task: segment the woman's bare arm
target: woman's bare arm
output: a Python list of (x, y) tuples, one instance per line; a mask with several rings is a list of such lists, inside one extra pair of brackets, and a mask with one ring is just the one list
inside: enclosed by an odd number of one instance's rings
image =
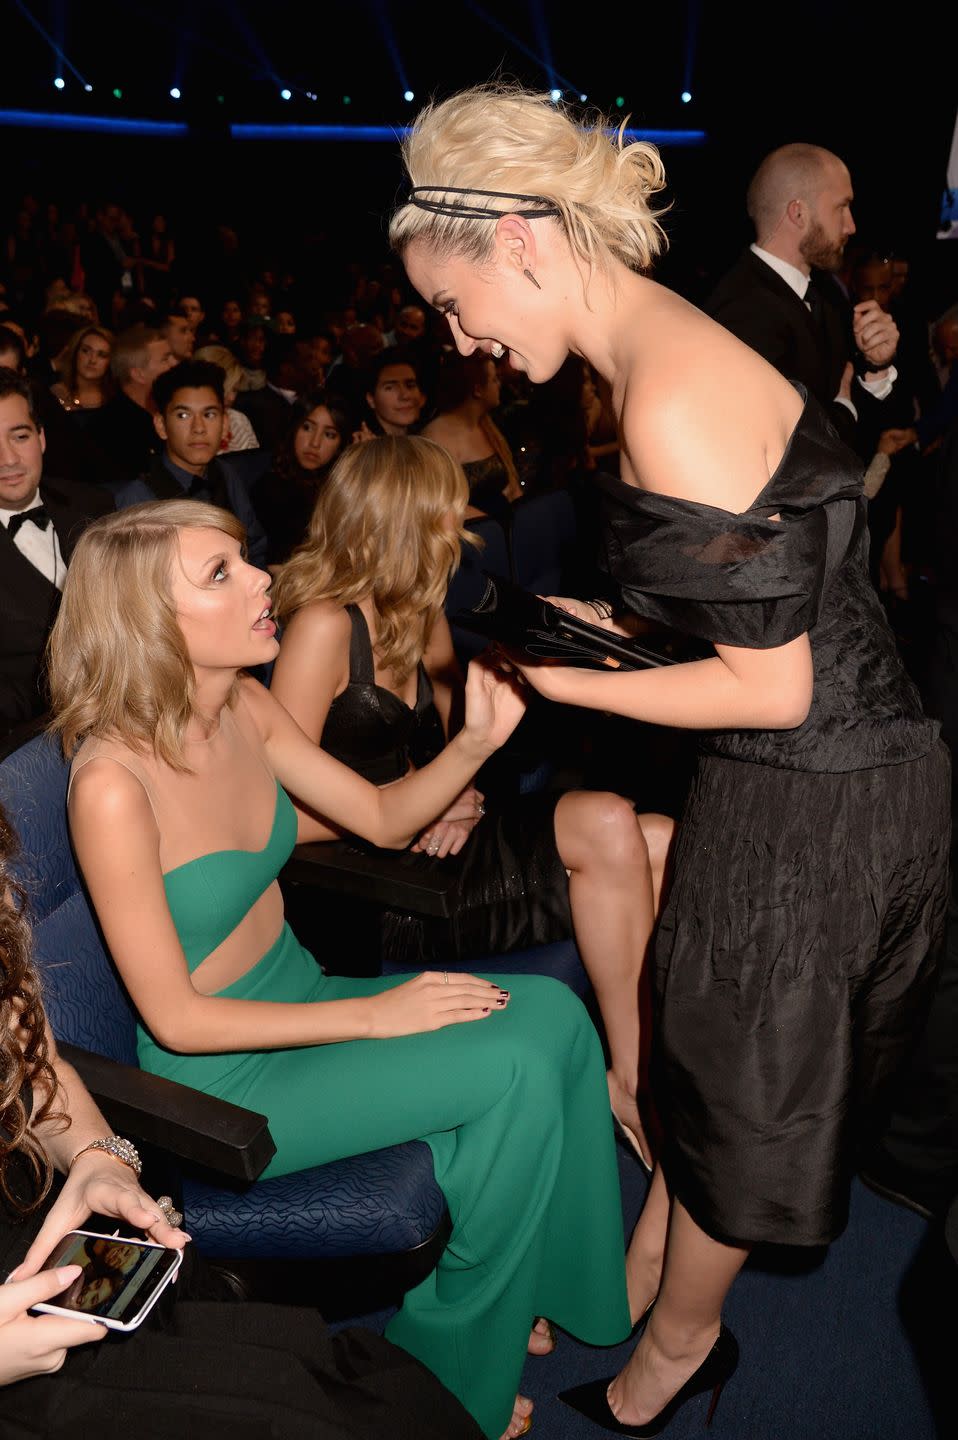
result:
[[(69, 807), (71, 830), (80, 864), (109, 948), (139, 1016), (159, 1043), (177, 1053), (210, 1053), (295, 1047), (419, 1032), (488, 1015), (497, 1005), (498, 988), (471, 976), (457, 976), (454, 982), (427, 974), (381, 995), (316, 1003), (253, 1001), (200, 994), (194, 987), (166, 897), (159, 857), (159, 833), (145, 792), (131, 773), (104, 758), (84, 765), (74, 781)], [(301, 744), (321, 755), (304, 736)]]

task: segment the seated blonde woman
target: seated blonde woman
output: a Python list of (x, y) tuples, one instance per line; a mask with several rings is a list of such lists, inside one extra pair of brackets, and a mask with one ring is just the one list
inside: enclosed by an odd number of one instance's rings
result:
[(452, 1220), (451, 1238), (435, 1272), (407, 1295), (388, 1335), (428, 1366), (466, 1406), (489, 1438), (522, 1433), (531, 1404), (515, 1393), (535, 1318), (545, 1315), (593, 1344), (620, 1340), (629, 1330), (620, 1199), (601, 1048), (583, 1006), (567, 987), (542, 977), (424, 973), (405, 980), (328, 975), (287, 926), (277, 877), (297, 841), (347, 827), (378, 846), (402, 848), (451, 805), (518, 722), (525, 705), (511, 683), (479, 663), (469, 667), (464, 726), (433, 762), (381, 789), (313, 744), (273, 695), (242, 672), (274, 659), (278, 649), (268, 593), (271, 577), (244, 560), (242, 527), (229, 512), (186, 499), (131, 506), (89, 526), (74, 550), (49, 651), (55, 727), (73, 764), (68, 808), (73, 841), (108, 947), (138, 1015), (141, 1066), (266, 1114), (277, 1152), (264, 1174), (284, 1174), (420, 1137), (429, 1145)]
[(224, 370), (225, 382), (224, 386), (225, 420), (220, 450), (226, 452), (259, 448), (259, 442), (249, 418), (235, 408), (235, 399), (240, 390), (244, 388), (244, 369), (231, 350), (224, 346), (211, 344), (199, 348), (194, 354), (193, 359), (207, 361), (218, 365)]
[[(306, 541), (279, 572), (274, 588), (274, 608), (286, 627), (271, 690), (313, 742), (380, 787), (399, 781), (440, 752), (461, 724), (463, 689), (443, 608), (449, 580), (458, 562), (469, 490), (461, 467), (439, 444), (420, 438), (384, 438), (349, 449), (335, 463), (316, 504)], [(645, 1164), (651, 1159), (639, 1115), (637, 1092), (644, 1087), (640, 1051), (639, 986), (674, 824), (661, 814), (636, 816), (630, 801), (611, 793), (536, 794), (485, 809), (483, 796), (470, 784), (420, 829), (413, 848), (437, 857), (463, 854), (451, 943), (463, 963), (574, 935), (599, 1003), (611, 1055), (608, 1083), (612, 1108)], [(352, 826), (326, 829), (329, 839), (344, 835)]]

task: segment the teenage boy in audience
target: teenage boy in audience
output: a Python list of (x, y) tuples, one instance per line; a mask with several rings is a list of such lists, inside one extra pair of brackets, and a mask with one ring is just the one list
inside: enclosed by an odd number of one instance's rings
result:
[(206, 361), (185, 361), (159, 375), (153, 386), (155, 433), (162, 447), (139, 478), (122, 487), (116, 499), (118, 510), (149, 500), (187, 498), (203, 500), (231, 511), (246, 528), (249, 563), (263, 566), (266, 553), (266, 536), (256, 517), (248, 493), (249, 479), (236, 456), (219, 454), (225, 420), (224, 375), (221, 367)]

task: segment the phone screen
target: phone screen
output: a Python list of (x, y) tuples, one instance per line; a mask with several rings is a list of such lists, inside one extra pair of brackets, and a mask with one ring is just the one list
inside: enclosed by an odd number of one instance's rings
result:
[(178, 1263), (179, 1255), (177, 1251), (118, 1238), (71, 1233), (64, 1238), (49, 1257), (48, 1268), (76, 1263), (84, 1267), (81, 1275), (48, 1303), (64, 1308), (125, 1323), (134, 1318)]

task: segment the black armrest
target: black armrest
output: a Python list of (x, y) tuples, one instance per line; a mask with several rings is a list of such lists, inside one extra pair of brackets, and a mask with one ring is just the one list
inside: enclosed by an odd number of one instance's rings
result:
[(420, 915), (448, 918), (454, 911), (462, 862), (460, 856), (448, 856), (440, 862), (425, 854), (408, 851), (395, 852), (361, 848), (348, 842), (316, 842), (297, 846), (282, 873), (284, 878), (296, 883), (334, 891), (341, 895)]
[(138, 1138), (179, 1158), (219, 1172), (232, 1179), (255, 1180), (276, 1151), (265, 1116), (175, 1082), (117, 1062), (72, 1045), (58, 1041), (58, 1053), (74, 1067), (109, 1119), (121, 1132), (131, 1130)]

